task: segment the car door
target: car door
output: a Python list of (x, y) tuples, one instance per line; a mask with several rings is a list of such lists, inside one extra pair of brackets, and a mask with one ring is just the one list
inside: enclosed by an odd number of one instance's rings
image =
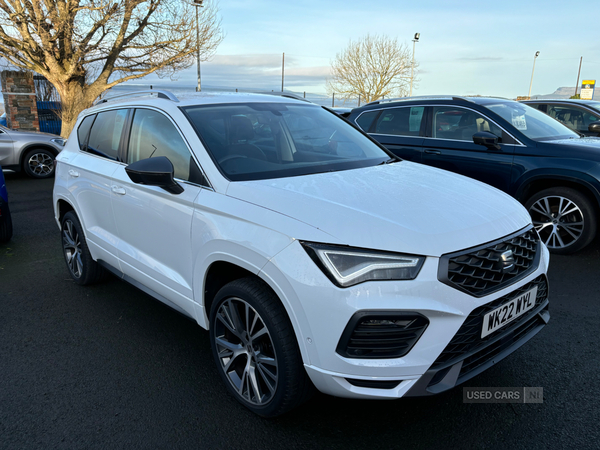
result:
[(423, 134), (425, 126), (424, 114), (425, 110), (425, 106), (404, 106), (372, 111), (367, 111), (357, 117), (356, 122), (361, 128), (369, 133), (375, 139), (395, 154), (405, 160), (417, 162), (421, 162), (421, 147), (423, 143)]
[[(505, 191), (509, 190), (512, 165), (515, 145), (515, 140), (494, 122), (477, 111), (462, 106), (431, 106), (431, 127), (423, 145), (422, 163), (471, 177)], [(483, 131), (489, 132), (499, 137), (500, 149), (478, 145), (473, 142), (473, 134)]]
[(62, 158), (61, 164), (67, 164), (68, 188), (76, 200), (75, 204), (79, 207), (77, 213), (86, 233), (86, 240), (94, 259), (103, 261), (114, 267), (119, 268), (117, 253), (117, 245), (118, 239), (111, 201), (111, 187), (114, 183), (113, 175), (120, 165), (119, 156), (119, 149), (123, 135), (123, 130), (129, 113), (129, 109), (116, 109), (88, 116), (81, 123), (78, 129), (79, 152), (73, 156)]
[(173, 194), (159, 187), (134, 183), (127, 175), (124, 164), (116, 170), (111, 188), (112, 203), (119, 236), (118, 251), (123, 273), (138, 284), (148, 288), (193, 315), (191, 230), (195, 199), (203, 191), (195, 174), (201, 173), (176, 125), (162, 112), (152, 109), (139, 108), (134, 111), (127, 147), (126, 163), (130, 164), (143, 159), (160, 156), (166, 156), (173, 164), (175, 180), (185, 189), (179, 194)]
[(0, 166), (6, 166), (18, 164), (18, 161), (15, 161), (14, 154), (14, 147), (13, 143), (14, 141), (11, 137), (9, 132), (5, 128), (0, 127)]

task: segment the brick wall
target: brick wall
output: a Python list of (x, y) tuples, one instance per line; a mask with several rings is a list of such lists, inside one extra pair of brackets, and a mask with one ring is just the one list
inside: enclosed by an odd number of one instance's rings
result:
[(1, 82), (8, 128), (19, 130), (34, 131), (39, 131), (39, 123), (33, 74), (29, 72), (13, 71), (5, 71), (1, 72), (0, 76)]

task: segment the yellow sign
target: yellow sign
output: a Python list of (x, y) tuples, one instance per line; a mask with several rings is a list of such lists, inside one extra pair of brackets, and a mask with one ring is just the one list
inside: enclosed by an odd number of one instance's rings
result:
[(584, 100), (592, 100), (594, 95), (595, 85), (596, 80), (583, 80), (582, 83), (581, 89), (580, 98)]

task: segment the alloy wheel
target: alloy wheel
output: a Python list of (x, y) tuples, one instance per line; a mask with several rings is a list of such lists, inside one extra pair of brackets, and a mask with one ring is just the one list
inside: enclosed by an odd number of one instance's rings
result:
[(213, 328), (214, 337), (220, 368), (239, 396), (245, 401), (253, 405), (260, 406), (265, 405), (271, 401), (276, 391), (278, 382), (278, 364), (271, 335), (263, 319), (251, 305), (242, 299), (236, 297), (232, 297), (227, 299), (219, 306)]
[(41, 153), (35, 153), (31, 155), (27, 163), (29, 168), (34, 175), (41, 176), (45, 176), (51, 174), (53, 170), (53, 159), (46, 153), (39, 152)]
[(64, 223), (62, 232), (63, 240), (63, 249), (68, 267), (75, 278), (80, 278), (82, 274), (83, 270), (82, 251), (80, 237), (72, 221), (67, 219)]
[(543, 242), (551, 249), (559, 249), (567, 247), (573, 244), (580, 239), (584, 231), (585, 222), (583, 213), (576, 203), (565, 197), (559, 196), (548, 196), (541, 198), (531, 205), (529, 210), (533, 223), (539, 234)]

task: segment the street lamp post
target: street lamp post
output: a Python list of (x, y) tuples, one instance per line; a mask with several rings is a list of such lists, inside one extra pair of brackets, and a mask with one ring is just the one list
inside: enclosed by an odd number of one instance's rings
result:
[(533, 78), (534, 75), (536, 58), (539, 56), (540, 52), (541, 51), (536, 51), (534, 58), (532, 74), (530, 84), (528, 96), (528, 100), (529, 99), (531, 98), (531, 94)]
[(201, 92), (201, 78), (200, 55), (200, 46), (199, 23), (199, 8), (203, 6), (203, 0), (194, 0), (193, 2), (196, 9), (196, 25), (197, 43), (197, 47), (196, 51), (197, 55), (197, 83), (196, 92)]
[(414, 77), (414, 73), (415, 53), (415, 46), (416, 42), (418, 42), (420, 37), (420, 33), (415, 33), (413, 41), (413, 49), (412, 60), (411, 69), (410, 90), (410, 95), (408, 95), (412, 97), (413, 83)]

